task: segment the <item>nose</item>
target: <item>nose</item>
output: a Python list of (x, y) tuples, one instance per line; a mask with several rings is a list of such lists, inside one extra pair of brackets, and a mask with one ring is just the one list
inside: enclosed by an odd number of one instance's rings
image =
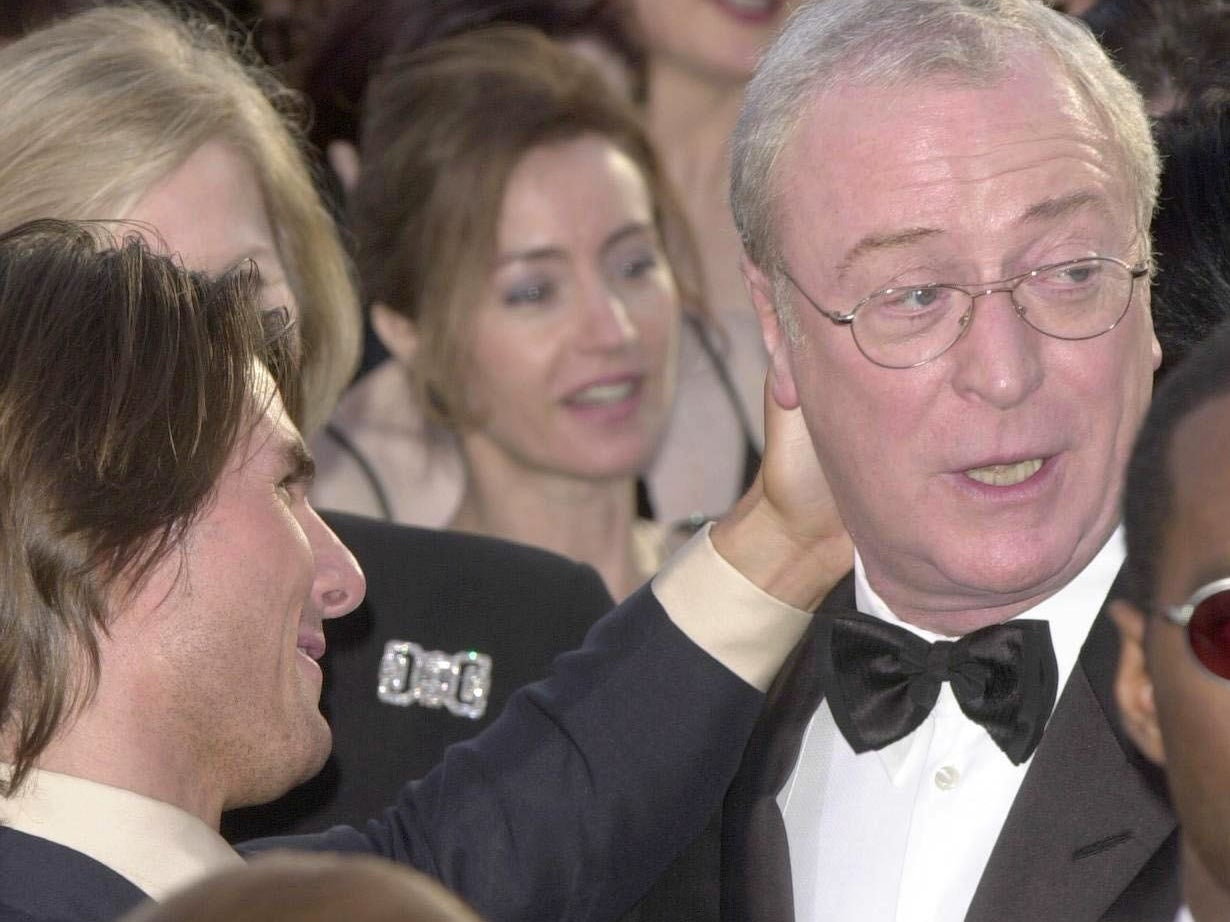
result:
[(312, 589), (313, 599), (325, 619), (339, 617), (352, 612), (362, 601), (366, 592), (366, 580), (358, 562), (337, 536), (309, 505), (304, 526), (314, 557), (315, 573)]
[(1045, 336), (1025, 324), (1017, 313), (1008, 290), (976, 291), (963, 338), (951, 351), (956, 365), (952, 386), (966, 399), (983, 403), (1002, 409), (1008, 409), (1022, 402), (1040, 386), (1044, 377), (1044, 368), (1040, 352)]
[(586, 296), (582, 320), (585, 332), (584, 340), (596, 349), (605, 351), (623, 348), (639, 339), (639, 331), (623, 298), (604, 284), (596, 282)]

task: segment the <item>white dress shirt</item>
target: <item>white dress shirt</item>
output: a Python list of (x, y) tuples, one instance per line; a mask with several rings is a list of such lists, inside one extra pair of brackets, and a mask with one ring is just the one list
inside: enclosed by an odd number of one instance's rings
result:
[[(964, 918), (1005, 819), (1030, 762), (1014, 766), (985, 731), (962, 712), (948, 683), (944, 683), (934, 710), (913, 733), (881, 750), (855, 754), (838, 730), (827, 705), (822, 702), (805, 731), (799, 759), (777, 799), (787, 829), (796, 916), (797, 922), (955, 922)], [(1121, 530), (1117, 530), (1086, 568), (1062, 590), (1019, 616), (1049, 622), (1057, 662), (1059, 690), (1064, 687), (1089, 631), (1126, 556)], [(855, 556), (855, 596), (859, 610), (899, 625), (931, 642), (943, 638), (899, 621), (869, 586), (861, 561)]]
[(0, 823), (27, 834), (37, 836), (87, 855), (119, 874), (155, 900), (223, 868), (242, 864), (243, 860), (221, 836), (199, 818), (175, 806), (118, 788), (72, 776), (35, 769), (14, 796), (0, 799)]

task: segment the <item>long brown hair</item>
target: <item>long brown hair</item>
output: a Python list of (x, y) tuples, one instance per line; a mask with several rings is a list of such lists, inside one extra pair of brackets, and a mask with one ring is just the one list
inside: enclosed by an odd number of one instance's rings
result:
[(106, 631), (112, 612), (175, 547), (184, 530), (204, 508), (253, 409), (256, 363), (265, 363), (291, 400), (297, 379), (285, 327), (272, 337), (255, 303), (257, 284), (253, 272), (235, 272), (217, 280), (185, 271), (170, 259), (154, 255), (136, 234), (116, 242), (102, 226), (42, 220), (0, 234), (0, 456), (0, 731), (13, 772), (0, 782), (0, 794), (16, 789), (56, 732), (93, 693), (99, 670), (98, 636)]
[(696, 252), (684, 219), (634, 106), (614, 92), (592, 65), (533, 30), (514, 26), (497, 26), (447, 39), (407, 56), (390, 58), (371, 84), (361, 145), (363, 168), (351, 201), (358, 265), (366, 299), (383, 303), (415, 322), (420, 344), (411, 374), (423, 407), (450, 425), (470, 421), (461, 399), (469, 325), (494, 256), (498, 222), (510, 173), (532, 148), (592, 134), (606, 138), (635, 163), (643, 176), (655, 208), (655, 219), (686, 310), (703, 314)]

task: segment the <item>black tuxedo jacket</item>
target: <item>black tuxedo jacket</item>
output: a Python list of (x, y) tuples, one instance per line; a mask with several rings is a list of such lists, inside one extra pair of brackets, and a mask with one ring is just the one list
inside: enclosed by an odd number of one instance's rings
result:
[[(447, 746), (469, 738), (491, 724), (515, 689), (545, 677), (555, 656), (580, 646), (589, 627), (614, 605), (600, 578), (592, 569), (539, 549), (481, 537), (403, 526), (340, 513), (322, 513), (325, 520), (357, 557), (368, 579), (365, 602), (349, 616), (325, 622), (327, 644), (321, 705), (333, 728), (334, 750), (322, 773), (271, 804), (234, 811), (223, 817), (223, 834), (232, 842), (267, 836), (320, 831), (341, 823), (354, 823), (373, 816), (389, 804), (405, 780), (423, 776), (440, 761)], [(428, 651), (477, 651), (493, 658), (492, 681), (486, 713), (479, 719), (457, 716), (446, 709), (386, 704), (377, 697), (377, 678), (384, 646), (390, 640), (412, 641)]]
[(93, 859), (66, 847), (11, 829), (0, 827), (0, 922), (99, 922), (117, 917), (145, 900), (145, 894), (126, 879)]
[[(1179, 903), (1177, 868), (1177, 832), (1160, 773), (1138, 754), (1119, 728), (1112, 692), (1118, 652), (1118, 634), (1103, 609), (1097, 617), (1049, 723), (988, 862), (965, 920), (974, 922), (1172, 922)], [(803, 733), (824, 695), (816, 665), (816, 632), (813, 624), (778, 676), (723, 807), (699, 841), (684, 854), (626, 920), (642, 922), (794, 922), (789, 852), (776, 796), (794, 768)], [(848, 576), (824, 601), (820, 611), (854, 609), (853, 578)]]
[[(449, 748), (440, 764), (422, 780), (404, 785), (380, 817), (358, 827), (338, 826), (322, 834), (264, 839), (242, 849), (292, 848), (379, 854), (420, 869), (459, 893), (491, 922), (604, 922), (626, 912), (698, 832), (730, 784), (764, 697), (691, 642), (671, 621), (647, 586), (593, 626), (581, 649), (559, 656), (548, 679), (515, 692), (497, 719), (480, 735)], [(12, 919), (102, 922), (112, 917), (117, 898), (114, 875), (105, 875), (97, 863), (48, 843), (42, 876), (24, 875), (29, 863), (11, 866), (0, 850), (0, 904)], [(3, 829), (0, 845), (18, 854), (31, 837)], [(50, 898), (50, 890), (74, 895), (70, 913), (70, 904)]]

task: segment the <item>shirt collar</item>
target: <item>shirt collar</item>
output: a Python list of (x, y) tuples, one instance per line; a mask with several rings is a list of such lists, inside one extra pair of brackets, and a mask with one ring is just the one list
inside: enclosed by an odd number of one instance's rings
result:
[[(1126, 549), (1122, 525), (1114, 532), (1091, 561), (1068, 583), (1057, 592), (1015, 617), (1048, 621), (1058, 670), (1058, 689), (1063, 689), (1077, 661), (1081, 649), (1126, 557)], [(854, 573), (856, 606), (860, 611), (901, 627), (930, 642), (946, 638), (899, 619), (869, 585), (861, 558), (856, 549)], [(929, 745), (934, 721), (929, 717), (912, 733), (877, 751), (890, 778), (897, 778), (915, 747)]]
[(27, 834), (38, 836), (89, 856), (119, 874), (156, 900), (219, 869), (243, 863), (241, 858), (217, 832), (195, 816), (175, 806), (116, 787), (50, 771), (33, 770), (19, 791), (9, 798), (0, 798), (0, 823)]

